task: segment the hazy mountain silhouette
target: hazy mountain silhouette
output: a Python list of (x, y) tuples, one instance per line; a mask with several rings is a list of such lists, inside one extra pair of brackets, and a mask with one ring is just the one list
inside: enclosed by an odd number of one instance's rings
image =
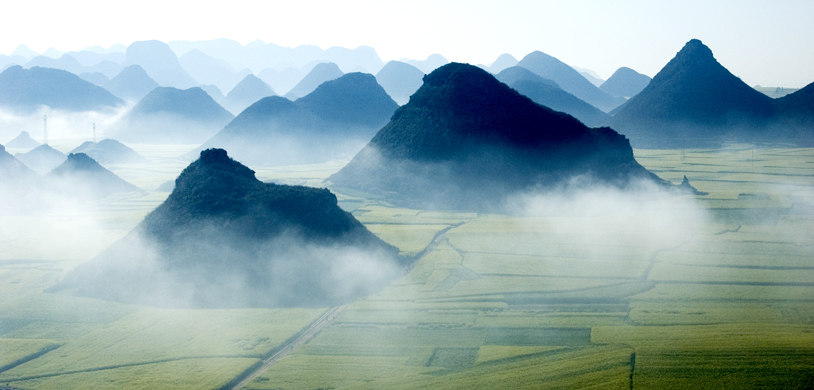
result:
[(207, 93), (215, 101), (222, 106), (225, 99), (225, 97), (221, 91), (217, 86), (213, 85), (202, 85), (198, 87)]
[(43, 177), (44, 184), (47, 190), (51, 191), (63, 197), (74, 197), (79, 199), (102, 198), (114, 193), (123, 192), (142, 192), (139, 188), (125, 181), (103, 167), (89, 156), (83, 153), (71, 153), (63, 163)]
[(266, 83), (252, 74), (249, 74), (232, 89), (225, 97), (223, 106), (232, 113), (236, 115), (252, 104), (261, 99), (268, 96), (272, 96), (277, 94)]
[(0, 197), (3, 201), (0, 204), (0, 214), (15, 213), (25, 213), (36, 207), (35, 197), (38, 192), (38, 188), (40, 176), (6, 151), (4, 146), (0, 144)]
[(530, 80), (546, 84), (552, 87), (560, 88), (557, 83), (549, 79), (544, 78), (529, 70), (523, 67), (517, 66), (512, 66), (495, 75), (498, 80), (510, 86), (515, 83), (521, 80)]
[(72, 111), (84, 111), (101, 110), (119, 106), (125, 103), (103, 88), (81, 79), (80, 77), (64, 70), (36, 67), (29, 69), (24, 69), (19, 66), (13, 66), (0, 73), (0, 106), (26, 112), (35, 110), (41, 105)]
[(74, 154), (79, 153), (83, 153), (97, 162), (101, 164), (136, 163), (145, 163), (150, 161), (140, 155), (134, 150), (115, 140), (111, 139), (105, 139), (95, 143), (88, 140), (70, 152)]
[(199, 83), (190, 76), (181, 66), (175, 54), (166, 43), (156, 40), (135, 42), (128, 46), (126, 53), (126, 59), (122, 66), (125, 67), (135, 64), (140, 65), (152, 79), (162, 86), (183, 89), (187, 89), (198, 85)]
[(44, 175), (61, 164), (66, 160), (66, 156), (62, 153), (46, 144), (44, 144), (24, 153), (18, 153), (14, 157), (39, 174)]
[(112, 78), (104, 87), (117, 96), (132, 101), (138, 101), (159, 86), (147, 73), (145, 70), (138, 65), (130, 65), (122, 70), (119, 74)]
[(518, 64), (518, 60), (514, 57), (508, 53), (504, 53), (497, 58), (487, 69), (490, 73), (497, 74), (508, 68), (516, 66)]
[(72, 51), (65, 54), (67, 54), (74, 58), (85, 67), (93, 67), (106, 62), (112, 63), (118, 65), (122, 63), (126, 60), (126, 56), (124, 52), (112, 52), (104, 53), (94, 52), (86, 49), (79, 51)]
[(200, 143), (206, 140), (223, 128), (234, 116), (213, 100), (206, 92), (197, 87), (184, 90), (168, 87), (158, 87), (152, 91), (138, 102), (115, 126), (114, 134), (116, 138), (125, 142), (152, 143)]
[(335, 63), (319, 63), (312, 70), (287, 93), (284, 96), (290, 100), (296, 100), (296, 99), (307, 95), (314, 91), (318, 86), (327, 81), (333, 80), (338, 78), (344, 74)]
[(600, 86), (601, 90), (612, 96), (623, 97), (633, 97), (643, 90), (651, 81), (650, 77), (639, 73), (632, 69), (625, 67), (621, 67), (614, 72), (613, 75)]
[(4, 146), (0, 144), (0, 183), (4, 184), (0, 189), (5, 190), (10, 190), (20, 181), (27, 182), (34, 182), (38, 176), (36, 173), (23, 163), (6, 151)]
[(606, 81), (596, 77), (592, 74), (588, 72), (584, 71), (579, 71), (580, 75), (581, 75), (592, 84), (597, 87), (599, 87)]
[(50, 47), (42, 54), (45, 56), (53, 58), (58, 58), (64, 54), (66, 53), (52, 47)]
[(360, 46), (354, 49), (350, 49), (341, 47), (331, 47), (325, 50), (324, 57), (329, 61), (336, 64), (341, 69), (345, 72), (356, 72), (360, 68), (364, 69), (367, 73), (373, 74), (381, 70), (384, 64), (374, 49), (368, 46)]
[(183, 55), (178, 59), (181, 66), (199, 83), (216, 85), (220, 89), (224, 91), (231, 90), (244, 77), (252, 71), (246, 69), (244, 74), (235, 70), (226, 61), (212, 57), (204, 53), (197, 49), (193, 49)]
[(440, 67), (449, 63), (449, 62), (446, 58), (439, 54), (431, 54), (427, 59), (419, 61), (420, 60), (402, 60), (402, 61), (414, 66), (420, 70), (425, 73), (430, 73), (436, 69)]
[(40, 54), (32, 50), (27, 46), (23, 44), (20, 44), (11, 54), (11, 56), (21, 56), (29, 60), (39, 55)]
[(438, 69), (424, 78), (424, 84), (411, 98), (409, 103), (399, 108), (390, 121), (350, 163), (328, 179), (336, 187), (353, 189), (380, 196), (392, 204), (423, 209), (462, 209), (482, 211), (502, 211), (507, 196), (533, 188), (555, 186), (575, 176), (588, 176), (602, 183), (623, 186), (636, 177), (661, 184), (659, 179), (638, 164), (625, 137), (608, 128), (589, 129), (573, 117), (539, 105), (510, 88), (485, 71), (472, 65), (453, 63)]
[(278, 96), (265, 97), (246, 109), (216, 135), (199, 148), (225, 148), (242, 161), (252, 164), (270, 164), (279, 165), (322, 162), (341, 157), (348, 158), (358, 151), (389, 119), (398, 106), (377, 83), (372, 74), (350, 73), (336, 79), (323, 83), (312, 93), (293, 102)]
[(176, 178), (175, 188), (165, 202), (153, 211), (128, 235), (91, 261), (70, 272), (53, 291), (67, 289), (77, 294), (105, 299), (161, 306), (218, 308), (245, 307), (306, 306), (326, 307), (350, 302), (385, 285), (398, 274), (401, 265), (395, 257), (397, 250), (372, 234), (349, 213), (339, 209), (335, 196), (326, 189), (264, 183), (257, 180), (252, 170), (228, 157), (224, 150), (208, 149)]
[(12, 140), (6, 143), (6, 147), (13, 148), (35, 148), (41, 145), (40, 143), (30, 137), (29, 133), (23, 130), (19, 135)]
[(513, 88), (536, 103), (550, 108), (556, 111), (561, 111), (573, 116), (589, 127), (596, 127), (604, 124), (611, 118), (608, 114), (564, 91), (553, 81), (543, 78), (523, 67), (513, 66), (496, 75), (497, 79)]
[(10, 66), (19, 65), (23, 65), (28, 61), (23, 57), (18, 55), (16, 56), (8, 56), (0, 54), (0, 70), (4, 70), (6, 68)]
[[(197, 49), (212, 57), (226, 61), (235, 69), (248, 69), (266, 82), (279, 94), (288, 92), (311, 68), (307, 65), (323, 62), (333, 62), (345, 73), (353, 72), (362, 69), (369, 73), (377, 73), (384, 64), (374, 49), (366, 46), (362, 46), (352, 49), (337, 47), (332, 47), (324, 50), (317, 46), (311, 45), (303, 45), (292, 48), (284, 47), (258, 40), (243, 45), (235, 41), (226, 39), (216, 39), (207, 41), (175, 41), (169, 42), (170, 47), (179, 55), (185, 54), (192, 50)], [(289, 68), (300, 71), (305, 67), (308, 68), (296, 77), (294, 81), (286, 85), (281, 85), (268, 78), (268, 74), (263, 74), (264, 70), (269, 69), (288, 73)], [(220, 88), (226, 92), (232, 88)], [(291, 75), (285, 74), (286, 79)]]
[(304, 75), (300, 70), (290, 67), (288, 67), (280, 71), (272, 68), (267, 68), (261, 71), (258, 75), (258, 77), (270, 86), (275, 91), (279, 94), (286, 93), (292, 89), (297, 83), (301, 81)]
[(59, 57), (61, 58), (56, 59), (42, 55), (33, 58), (22, 67), (29, 69), (33, 67), (38, 67), (58, 69), (67, 71), (77, 75), (86, 71), (84, 66), (71, 56), (66, 54)]
[(398, 104), (402, 105), (406, 103), (411, 95), (422, 85), (424, 73), (414, 66), (398, 61), (389, 61), (376, 75), (376, 80), (384, 89)]
[(776, 110), (772, 99), (748, 86), (722, 66), (713, 56), (712, 51), (698, 40), (694, 39), (689, 41), (640, 93), (629, 100), (610, 121), (611, 126), (628, 136), (635, 146), (675, 147), (702, 145), (736, 139), (741, 142), (768, 141), (790, 137), (777, 129), (768, 131), (776, 120)]
[(610, 111), (626, 101), (622, 98), (612, 97), (602, 91), (589, 81), (575, 69), (553, 57), (539, 51), (535, 51), (525, 56), (518, 64), (545, 78), (555, 81), (561, 89), (594, 106), (606, 112)]
[(103, 74), (99, 72), (86, 72), (78, 74), (80, 78), (84, 80), (103, 87), (107, 85), (110, 81), (108, 77)]

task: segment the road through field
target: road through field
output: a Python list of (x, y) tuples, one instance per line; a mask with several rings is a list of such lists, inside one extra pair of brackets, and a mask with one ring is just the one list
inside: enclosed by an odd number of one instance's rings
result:
[[(291, 353), (296, 348), (306, 343), (332, 322), (349, 304), (335, 307), (328, 310), (295, 338), (283, 346), (280, 350), (264, 360), (262, 365), (257, 368), (230, 389), (236, 390), (241, 388), (265, 372), (282, 359)], [(434, 249), (445, 237), (446, 233), (453, 228), (463, 225), (462, 221), (439, 231), (428, 246), (422, 251), (417, 254), (413, 260), (413, 264), (419, 260)]]
[(334, 307), (328, 310), (295, 338), (288, 343), (282, 346), (280, 350), (271, 356), (263, 360), (263, 364), (253, 371), (245, 378), (231, 389), (236, 390), (241, 388), (254, 379), (266, 371), (277, 362), (285, 357), (289, 354), (296, 348), (306, 343), (334, 320), (339, 313), (348, 306), (343, 304), (342, 306)]

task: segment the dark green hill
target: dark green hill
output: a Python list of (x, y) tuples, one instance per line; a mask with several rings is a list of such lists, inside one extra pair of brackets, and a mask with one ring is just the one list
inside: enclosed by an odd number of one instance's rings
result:
[(408, 102), (410, 97), (422, 85), (424, 73), (414, 66), (398, 61), (389, 61), (376, 75), (376, 80), (384, 89), (398, 104), (402, 105)]
[(348, 302), (379, 288), (399, 274), (400, 264), (396, 258), (396, 249), (378, 239), (351, 215), (338, 207), (336, 197), (325, 189), (263, 183), (256, 179), (253, 171), (228, 157), (224, 150), (210, 149), (202, 152), (199, 159), (188, 166), (176, 180), (175, 188), (165, 202), (149, 214), (130, 234), (94, 259), (67, 275), (54, 290), (68, 289), (78, 294), (105, 299), (162, 306), (183, 307), (331, 306)]
[(265, 97), (246, 109), (218, 133), (193, 153), (208, 148), (227, 148), (237, 158), (249, 164), (264, 164), (281, 165), (323, 162), (336, 158), (348, 158), (357, 152), (389, 119), (398, 106), (377, 83), (372, 75), (360, 73), (349, 73), (335, 80), (325, 82), (309, 95), (292, 102), (280, 96)]
[(621, 67), (615, 71), (613, 75), (600, 85), (600, 89), (611, 96), (624, 97), (633, 97), (643, 90), (650, 82), (651, 78), (645, 75), (639, 73), (632, 69), (625, 67)]
[(330, 62), (318, 64), (287, 93), (286, 92), (285, 97), (291, 100), (295, 100), (299, 98), (307, 95), (314, 91), (318, 86), (325, 82), (339, 78), (344, 74), (336, 64)]
[(772, 99), (748, 86), (722, 66), (713, 56), (712, 51), (699, 40), (693, 39), (687, 43), (638, 95), (632, 98), (615, 115), (610, 122), (611, 126), (629, 137), (634, 145), (641, 147), (655, 147), (710, 146), (726, 141), (751, 142), (769, 141), (790, 138), (779, 128), (773, 128), (777, 121), (776, 110)]
[(205, 91), (197, 87), (184, 90), (168, 87), (158, 87), (143, 98), (116, 124), (115, 138), (127, 142), (150, 143), (200, 143), (211, 137), (234, 117), (231, 113), (215, 102)]
[(117, 96), (132, 101), (138, 101), (159, 86), (139, 65), (131, 65), (125, 68), (105, 85), (106, 89)]
[(411, 98), (408, 104), (399, 108), (390, 121), (348, 165), (328, 179), (334, 186), (348, 188), (382, 196), (393, 204), (426, 209), (464, 209), (482, 211), (501, 211), (507, 197), (525, 190), (558, 185), (575, 176), (585, 176), (606, 184), (625, 186), (632, 180), (641, 179), (661, 183), (659, 179), (639, 165), (635, 160), (627, 139), (609, 128), (588, 128), (571, 116), (539, 105), (505, 85), (483, 70), (471, 65), (452, 63), (438, 69), (424, 78), (424, 84)]
[(84, 153), (101, 164), (136, 163), (144, 163), (149, 161), (127, 146), (113, 139), (105, 139), (95, 143), (88, 140), (69, 153)]
[(265, 97), (277, 94), (263, 81), (252, 74), (249, 74), (242, 80), (225, 96), (224, 107), (234, 114), (238, 114), (246, 108), (257, 101)]
[(17, 159), (36, 172), (42, 175), (47, 173), (61, 164), (66, 160), (66, 155), (46, 144), (44, 144), (24, 153), (19, 153), (15, 155), (16, 159)]
[(796, 129), (795, 140), (798, 145), (811, 147), (814, 146), (814, 82), (791, 94), (785, 96), (776, 100), (775, 103), (782, 121), (787, 125)]
[(43, 177), (46, 188), (54, 193), (64, 197), (74, 197), (79, 199), (102, 198), (113, 193), (122, 192), (142, 192), (139, 188), (125, 181), (103, 167), (89, 156), (83, 153), (71, 153), (63, 163)]
[(7, 143), (5, 147), (14, 148), (34, 148), (40, 145), (40, 143), (30, 137), (29, 133), (23, 130), (19, 135), (12, 140)]
[(64, 70), (36, 67), (29, 69), (24, 69), (20, 66), (12, 66), (0, 73), (0, 106), (23, 112), (30, 112), (42, 105), (55, 109), (61, 109), (71, 111), (97, 111), (122, 106), (124, 102), (103, 88), (82, 79), (78, 76)]
[(517, 65), (528, 69), (540, 76), (554, 81), (565, 91), (590, 104), (605, 112), (609, 112), (621, 104), (625, 102), (625, 98), (612, 97), (601, 90), (589, 81), (576, 70), (556, 58), (539, 51), (535, 51), (525, 56)]
[(595, 107), (560, 89), (555, 82), (541, 77), (524, 68), (516, 66), (507, 69), (497, 75), (497, 79), (513, 88), (536, 103), (573, 116), (589, 127), (603, 126), (611, 117)]

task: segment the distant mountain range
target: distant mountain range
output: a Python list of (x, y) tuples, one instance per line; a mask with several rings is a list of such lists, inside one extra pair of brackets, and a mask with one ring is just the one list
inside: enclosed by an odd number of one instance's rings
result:
[(557, 83), (561, 89), (594, 106), (607, 113), (625, 102), (625, 98), (612, 97), (601, 90), (589, 81), (576, 70), (555, 58), (539, 51), (535, 51), (525, 56), (517, 65), (528, 69), (542, 77), (549, 79)]
[(134, 150), (115, 140), (111, 139), (105, 139), (95, 143), (88, 140), (70, 152), (72, 154), (82, 153), (88, 156), (97, 162), (105, 165), (109, 164), (130, 163), (145, 163), (150, 161), (140, 155)]
[(536, 103), (558, 111), (564, 112), (573, 116), (589, 127), (596, 127), (605, 124), (611, 118), (608, 114), (564, 91), (553, 81), (543, 78), (525, 68), (519, 66), (515, 66), (506, 69), (497, 75), (497, 79), (513, 88)]
[(245, 77), (252, 72), (248, 68), (239, 72), (232, 68), (226, 61), (212, 57), (204, 53), (197, 49), (193, 49), (180, 57), (178, 60), (182, 68), (199, 83), (215, 85), (222, 91), (230, 91)]
[(464, 210), (483, 212), (507, 212), (506, 202), (510, 197), (532, 189), (549, 188), (562, 184), (576, 176), (588, 177), (603, 184), (624, 187), (633, 181), (644, 180), (660, 186), (663, 182), (638, 164), (625, 137), (608, 128), (590, 129), (571, 116), (539, 105), (500, 82), (487, 72), (472, 65), (451, 63), (436, 70), (424, 78), (424, 83), (407, 104), (398, 109), (388, 124), (341, 170), (327, 179), (336, 189), (346, 188), (379, 196), (394, 205), (419, 209)]
[(427, 59), (423, 60), (403, 60), (401, 61), (414, 66), (426, 74), (429, 73), (442, 66), (449, 63), (449, 62), (446, 58), (439, 54), (431, 54)]
[(183, 89), (187, 89), (201, 84), (192, 78), (183, 68), (180, 64), (176, 55), (166, 43), (156, 40), (135, 42), (128, 46), (126, 53), (126, 58), (121, 67), (125, 67), (136, 64), (142, 67), (152, 79), (162, 86)]
[(372, 75), (360, 73), (350, 73), (333, 80), (324, 82), (310, 94), (293, 102), (280, 96), (265, 97), (244, 110), (220, 132), (192, 153), (208, 148), (222, 148), (230, 150), (236, 157), (248, 164), (268, 164), (279, 165), (320, 162), (342, 157), (348, 157), (359, 150), (391, 116), (398, 106), (387, 94)]
[(66, 160), (66, 156), (61, 152), (46, 144), (44, 144), (24, 153), (19, 153), (15, 155), (15, 158), (23, 163), (31, 169), (41, 175), (44, 175), (61, 164)]
[(0, 184), (0, 197), (3, 201), (0, 204), (0, 215), (10, 213), (24, 213), (29, 211), (35, 207), (33, 199), (39, 191), (38, 185), (39, 175), (23, 163), (6, 151), (5, 147), (0, 145)]
[(420, 88), (423, 82), (424, 73), (414, 66), (398, 61), (389, 61), (376, 75), (376, 80), (384, 89), (398, 104), (402, 105), (406, 103), (411, 95)]
[(124, 102), (103, 88), (86, 81), (74, 74), (63, 70), (37, 67), (29, 69), (24, 69), (20, 66), (13, 66), (0, 73), (0, 106), (23, 112), (32, 112), (42, 105), (57, 109), (72, 111), (87, 111), (102, 110), (122, 106)]
[(611, 96), (622, 97), (633, 97), (643, 90), (650, 82), (651, 78), (645, 75), (639, 73), (632, 69), (625, 67), (621, 67), (615, 71), (610, 78), (600, 85), (600, 89)]
[(6, 147), (13, 148), (35, 148), (41, 144), (29, 136), (29, 132), (23, 131), (16, 137), (7, 143), (6, 142)]
[[(335, 47), (324, 49), (311, 45), (303, 45), (293, 48), (282, 47), (271, 43), (265, 43), (258, 40), (245, 45), (229, 39), (217, 39), (206, 41), (169, 41), (169, 46), (180, 56), (192, 50), (197, 49), (212, 57), (225, 60), (234, 69), (249, 69), (261, 78), (265, 80), (260, 73), (266, 69), (283, 70), (289, 68), (300, 69), (312, 64), (324, 62), (331, 62), (337, 64), (343, 72), (362, 71), (373, 74), (378, 72), (384, 64), (374, 49), (366, 46), (361, 46), (354, 49)], [(279, 88), (274, 83), (268, 82), (277, 92), (286, 92), (289, 88)]]
[(315, 90), (320, 85), (325, 82), (339, 78), (344, 74), (336, 64), (332, 63), (319, 63), (287, 93), (284, 96), (292, 101), (309, 94)]
[(132, 101), (139, 101), (151, 91), (160, 86), (138, 65), (131, 65), (125, 68), (108, 82), (103, 86), (109, 91), (119, 97)]
[(252, 74), (249, 74), (232, 89), (225, 97), (223, 101), (223, 106), (232, 113), (236, 115), (252, 104), (261, 99), (268, 96), (272, 96), (276, 95), (275, 91), (264, 82)]
[(203, 142), (216, 133), (227, 123), (235, 117), (216, 102), (205, 92), (198, 87), (185, 90), (168, 87), (160, 87), (153, 90), (143, 98), (124, 116), (115, 124), (112, 133), (114, 138), (127, 142), (150, 143), (187, 143), (191, 144)]
[(70, 153), (62, 164), (55, 168), (43, 177), (45, 189), (63, 197), (69, 197), (77, 199), (87, 199), (102, 198), (114, 193), (123, 192), (142, 192), (139, 188), (125, 181), (102, 166), (92, 158), (83, 153)]
[(490, 66), (483, 68), (493, 74), (497, 74), (508, 68), (513, 67), (517, 65), (519, 61), (513, 56), (507, 53), (504, 53), (497, 58)]

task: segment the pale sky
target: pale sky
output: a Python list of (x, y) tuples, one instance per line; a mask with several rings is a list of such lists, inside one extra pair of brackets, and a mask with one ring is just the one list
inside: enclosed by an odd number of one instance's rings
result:
[(416, 1), (254, 1), (234, 0), (217, 2), (154, 0), (120, 2), (112, 1), (79, 0), (59, 2), (29, 0), (5, 2), (0, 20), (0, 53), (9, 54), (21, 43), (40, 53), (51, 47), (65, 51), (152, 39), (165, 41), (228, 38), (244, 44), (257, 39), (287, 47), (310, 44), (326, 48), (333, 46), (352, 48), (364, 45), (373, 47), (384, 61), (404, 58), (421, 59), (438, 52), (451, 61), (489, 64), (502, 53), (509, 53), (519, 59), (535, 49), (556, 57), (570, 65), (594, 70), (607, 79), (618, 67), (627, 66), (652, 77), (692, 38), (698, 38), (711, 48), (719, 62), (750, 85), (801, 87), (814, 81), (814, 0), (694, 0), (672, 1), (650, 0), (604, 1), (595, 0), (543, 1)]

